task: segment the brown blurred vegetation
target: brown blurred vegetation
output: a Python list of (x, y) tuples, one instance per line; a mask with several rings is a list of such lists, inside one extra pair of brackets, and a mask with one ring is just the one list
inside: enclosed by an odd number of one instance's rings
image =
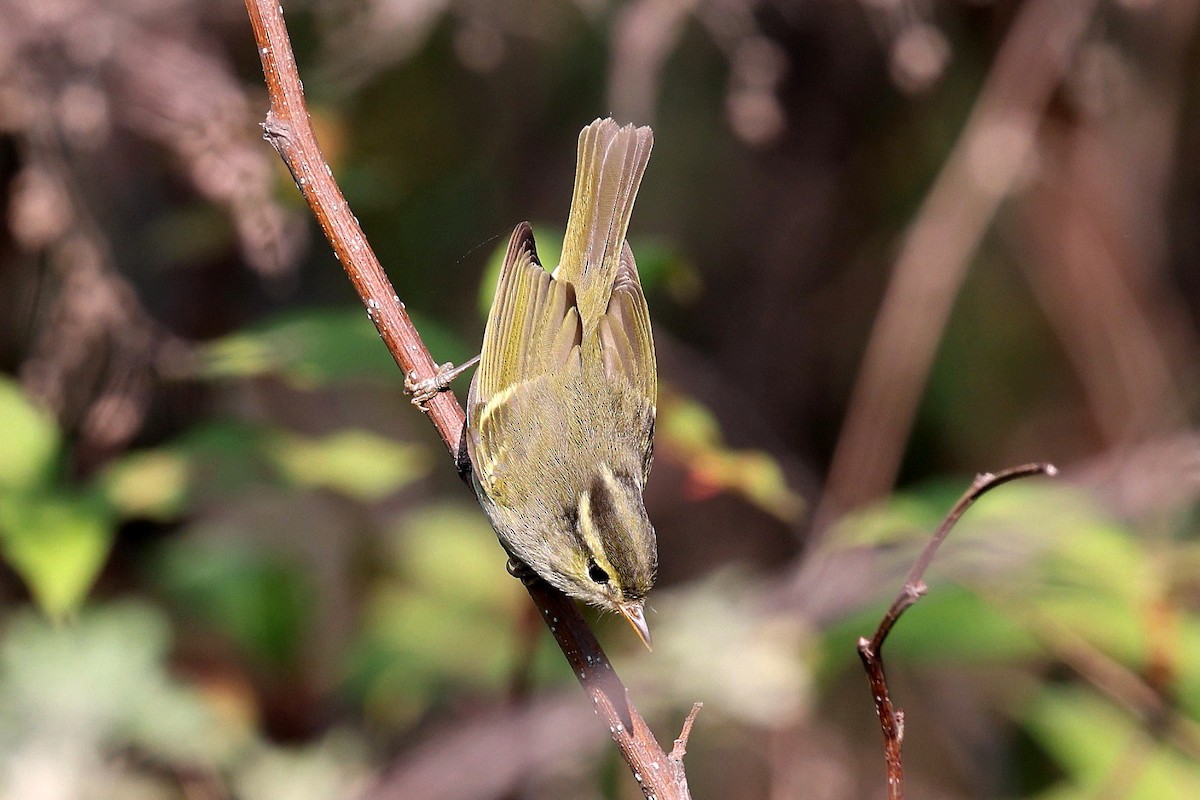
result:
[[(607, 618), (596, 623), (640, 707), (667, 742), (693, 701), (704, 701), (686, 762), (695, 797), (835, 799), (884, 796), (879, 733), (853, 641), (871, 630), (926, 535), (974, 473), (1032, 460), (1054, 461), (1062, 478), (1005, 487), (973, 509), (928, 575), (933, 591), (901, 622), (888, 646), (893, 689), (907, 712), (906, 750), (913, 797), (1164, 798), (1200, 796), (1200, 441), (1195, 432), (1200, 355), (1200, 32), (1197, 0), (760, 0), (355, 0), (285, 4), (315, 124), (347, 199), (438, 360), (462, 360), (477, 348), (500, 247), (517, 221), (532, 219), (548, 264), (567, 214), (577, 131), (598, 115), (654, 125), (656, 146), (630, 233), (649, 294), (663, 383), (656, 464), (647, 499), (661, 541), (653, 655)], [(0, 0), (0, 546), (0, 796), (16, 798), (631, 798), (641, 795), (510, 577), (492, 533), (419, 413), (274, 152), (260, 139), (266, 96), (244, 8), (231, 0)]]

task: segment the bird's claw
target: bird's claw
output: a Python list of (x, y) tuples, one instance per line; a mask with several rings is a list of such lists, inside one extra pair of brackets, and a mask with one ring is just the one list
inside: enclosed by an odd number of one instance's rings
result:
[(452, 362), (447, 362), (437, 367), (434, 376), (419, 380), (415, 369), (406, 376), (404, 384), (405, 391), (412, 396), (411, 400), (412, 404), (423, 410), (428, 410), (428, 403), (439, 393), (448, 389), (452, 381), (464, 372), (478, 363), (478, 356), (459, 366), (455, 366)]
[(506, 571), (513, 577), (519, 580), (526, 586), (532, 585), (539, 577), (533, 569), (523, 562), (510, 556), (506, 564)]

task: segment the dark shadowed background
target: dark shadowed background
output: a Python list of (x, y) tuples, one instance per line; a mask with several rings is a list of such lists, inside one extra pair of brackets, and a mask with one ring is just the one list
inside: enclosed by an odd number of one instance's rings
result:
[[(544, 262), (554, 265), (569, 204), (578, 130), (599, 115), (654, 126), (655, 147), (629, 233), (652, 309), (661, 380), (656, 462), (646, 500), (660, 540), (660, 582), (650, 599), (656, 650), (648, 654), (619, 620), (596, 619), (598, 633), (662, 741), (669, 744), (693, 701), (704, 701), (686, 759), (695, 798), (832, 800), (884, 796), (880, 730), (853, 643), (871, 632), (923, 541), (975, 473), (1040, 459), (1057, 463), (1063, 475), (1005, 486), (973, 508), (927, 575), (932, 591), (898, 625), (887, 654), (897, 702), (904, 707), (911, 797), (1192, 798), (1200, 796), (1200, 439), (1195, 432), (1200, 369), (1200, 3), (1195, 0), (329, 0), (284, 3), (319, 137), (347, 199), (438, 361), (462, 361), (477, 350), (502, 248), (516, 222), (532, 221)], [(245, 9), (233, 0), (0, 0), (0, 796), (30, 800), (81, 798), (633, 799), (642, 796), (505, 563), (502, 550), (427, 421), (407, 402), (399, 375), (277, 156), (260, 136), (267, 99)]]

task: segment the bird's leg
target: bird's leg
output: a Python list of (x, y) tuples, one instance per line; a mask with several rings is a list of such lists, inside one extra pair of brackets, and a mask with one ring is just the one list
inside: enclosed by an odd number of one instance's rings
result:
[(405, 377), (405, 390), (412, 395), (412, 403), (420, 408), (424, 409), (429, 401), (439, 393), (448, 389), (451, 382), (460, 375), (476, 365), (481, 357), (477, 356), (457, 367), (452, 363), (448, 362), (439, 366), (432, 377), (417, 381), (415, 371)]

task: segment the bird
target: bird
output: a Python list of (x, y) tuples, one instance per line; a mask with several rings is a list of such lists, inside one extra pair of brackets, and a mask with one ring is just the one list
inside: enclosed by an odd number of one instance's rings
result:
[(551, 273), (540, 264), (530, 224), (521, 222), (511, 234), (467, 401), (466, 440), (474, 489), (511, 561), (528, 569), (569, 596), (624, 617), (649, 649), (652, 642), (644, 605), (657, 574), (657, 543), (642, 497), (652, 461), (657, 395), (657, 375), (649, 312), (632, 251), (625, 239), (633, 206), (653, 146), (650, 127), (620, 126), (609, 118), (596, 120), (580, 132), (573, 195), (560, 262)]

